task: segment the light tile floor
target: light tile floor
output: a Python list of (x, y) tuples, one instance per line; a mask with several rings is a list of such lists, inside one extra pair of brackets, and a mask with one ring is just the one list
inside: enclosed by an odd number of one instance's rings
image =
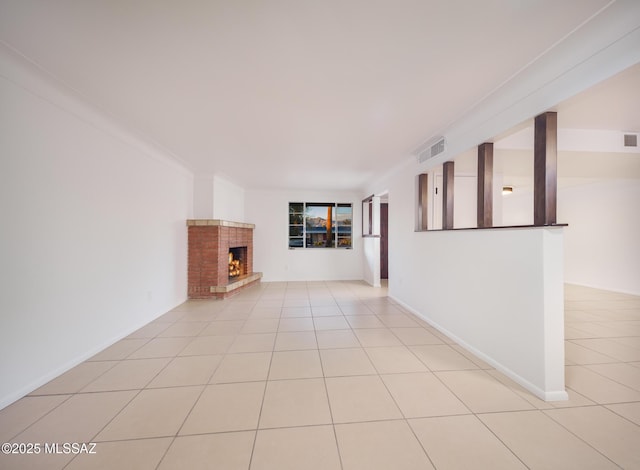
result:
[(566, 383), (570, 401), (546, 404), (387, 298), (385, 288), (375, 289), (358, 282), (300, 282), (296, 283), (264, 283), (226, 301), (188, 301), (0, 412), (0, 442), (33, 443), (96, 442), (96, 454), (0, 455), (1, 469), (279, 469), (522, 469), (526, 468), (575, 469), (640, 468), (640, 297), (566, 285)]

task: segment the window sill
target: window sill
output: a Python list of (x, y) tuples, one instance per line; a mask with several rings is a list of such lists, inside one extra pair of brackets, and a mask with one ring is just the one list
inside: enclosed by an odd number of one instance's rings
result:
[(315, 250), (319, 251), (324, 250), (350, 250), (354, 248), (352, 247), (290, 247), (287, 249), (292, 250)]

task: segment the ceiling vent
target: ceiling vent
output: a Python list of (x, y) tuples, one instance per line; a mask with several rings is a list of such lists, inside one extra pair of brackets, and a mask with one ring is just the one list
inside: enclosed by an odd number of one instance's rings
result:
[(624, 135), (624, 147), (638, 147), (638, 134), (634, 134), (626, 133)]
[(418, 161), (421, 163), (438, 155), (443, 153), (445, 150), (445, 141), (444, 137), (438, 137), (430, 140), (417, 149), (416, 153)]

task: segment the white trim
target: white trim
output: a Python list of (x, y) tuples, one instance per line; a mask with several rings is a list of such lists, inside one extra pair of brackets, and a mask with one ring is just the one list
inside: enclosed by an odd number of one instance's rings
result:
[(4, 42), (0, 40), (0, 77), (8, 82), (67, 114), (139, 151), (148, 158), (167, 164), (176, 171), (184, 175), (194, 177), (194, 172), (188, 163), (159, 143), (126, 125), (124, 120), (121, 120), (89, 102), (87, 98), (76, 90), (62, 82), (46, 70), (36, 64)]

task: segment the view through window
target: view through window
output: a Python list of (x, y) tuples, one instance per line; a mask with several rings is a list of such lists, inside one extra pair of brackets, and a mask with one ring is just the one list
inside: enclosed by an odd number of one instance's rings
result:
[(352, 248), (352, 205), (340, 203), (320, 203), (290, 202), (289, 207), (289, 248)]

